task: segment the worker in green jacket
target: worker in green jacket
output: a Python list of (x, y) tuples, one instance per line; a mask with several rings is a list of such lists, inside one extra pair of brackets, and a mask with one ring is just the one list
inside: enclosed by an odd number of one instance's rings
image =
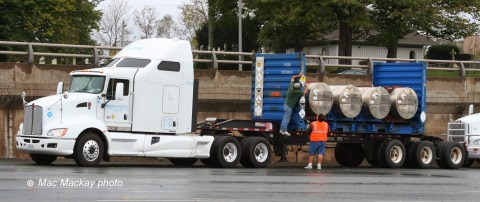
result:
[(298, 82), (294, 82), (296, 78), (300, 78), (302, 75), (301, 71), (298, 75), (296, 75), (292, 76), (290, 84), (288, 89), (287, 92), (284, 105), (284, 113), (282, 121), (280, 128), (280, 133), (286, 136), (290, 136), (291, 134), (287, 131), (290, 120), (291, 119), (292, 111), (296, 104), (299, 100), (305, 93), (308, 89), (306, 87), (304, 93), (301, 89), (302, 84)]

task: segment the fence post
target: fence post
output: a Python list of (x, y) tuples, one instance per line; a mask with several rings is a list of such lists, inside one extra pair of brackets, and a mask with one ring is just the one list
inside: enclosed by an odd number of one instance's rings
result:
[(218, 70), (218, 64), (216, 55), (214, 50), (212, 50), (212, 62), (213, 68), (214, 70)]
[(465, 67), (463, 63), (463, 62), (460, 61), (459, 63), (460, 65), (459, 75), (463, 78), (466, 76), (466, 72)]
[(95, 67), (99, 66), (99, 57), (98, 50), (96, 46), (94, 46), (93, 49), (94, 53), (93, 56), (94, 58), (92, 59), (94, 59), (93, 63)]
[(320, 68), (318, 73), (323, 74), (325, 73), (325, 64), (322, 56), (319, 56), (319, 62)]
[(373, 62), (371, 58), (368, 58), (367, 62), (369, 67), (368, 66), (367, 73), (368, 74), (372, 74), (374, 65), (373, 66)]
[(28, 43), (28, 63), (34, 63), (34, 58), (33, 47), (31, 43)]

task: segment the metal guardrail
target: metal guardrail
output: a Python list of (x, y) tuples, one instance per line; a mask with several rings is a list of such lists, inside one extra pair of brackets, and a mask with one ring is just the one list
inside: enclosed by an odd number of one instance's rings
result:
[[(464, 77), (467, 71), (475, 71), (479, 73), (480, 69), (474, 68), (467, 68), (465, 64), (473, 64), (480, 67), (480, 61), (465, 61), (443, 60), (412, 59), (392, 58), (351, 57), (340, 56), (305, 55), (308, 61), (306, 65), (311, 66), (318, 67), (318, 73), (326, 73), (326, 66), (341, 68), (354, 68), (367, 69), (367, 73), (371, 73), (374, 62), (387, 62), (391, 61), (400, 62), (426, 62), (428, 70), (433, 70), (458, 71), (460, 76)], [(0, 41), (0, 47), (11, 46), (17, 47), (22, 46), (26, 47), (26, 51), (14, 51), (0, 50), (0, 55), (15, 55), (26, 56), (29, 63), (34, 63), (36, 56), (56, 57), (75, 58), (93, 58), (93, 65), (97, 67), (102, 59), (111, 59), (113, 56), (100, 54), (103, 51), (107, 52), (121, 50), (123, 47), (99, 46), (62, 44), (42, 43), (19, 42), (9, 41)], [(251, 52), (238, 52), (218, 51), (192, 50), (194, 57), (194, 62), (201, 63), (211, 63), (213, 69), (219, 69), (219, 64), (229, 64), (252, 65), (252, 58), (255, 54)], [(90, 50), (93, 54), (59, 53), (45, 52), (37, 52), (33, 49), (41, 47), (66, 48), (74, 49), (79, 51), (84, 50)], [(355, 61), (365, 61), (367, 64), (340, 64), (328, 61), (340, 59)], [(447, 64), (452, 67), (435, 67), (439, 64)], [(230, 57), (233, 59), (228, 59), (228, 56), (239, 56), (237, 57)], [(227, 59), (218, 59), (226, 56)], [(251, 60), (243, 60), (246, 58)]]
[[(459, 76), (465, 77), (467, 71), (480, 72), (480, 69), (474, 68), (467, 68), (465, 64), (474, 64), (480, 67), (480, 61), (468, 61), (446, 60), (440, 60), (418, 59), (413, 59), (391, 58), (357, 57), (333, 56), (309, 55), (305, 55), (307, 59), (311, 59), (317, 61), (317, 62), (310, 63), (305, 64), (308, 66), (319, 66), (318, 73), (325, 73), (326, 66), (339, 67), (358, 68), (363, 69), (367, 69), (367, 73), (372, 72), (374, 62), (387, 62), (391, 61), (396, 62), (426, 62), (428, 70), (436, 70), (455, 71), (459, 71)], [(366, 65), (331, 64), (326, 61), (332, 59), (340, 59), (355, 60), (366, 61)], [(435, 67), (435, 65), (444, 65), (447, 64), (454, 67)]]

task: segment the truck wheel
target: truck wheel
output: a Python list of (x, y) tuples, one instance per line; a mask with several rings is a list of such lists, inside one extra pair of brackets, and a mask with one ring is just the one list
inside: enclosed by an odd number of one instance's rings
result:
[(445, 167), (445, 168), (450, 169), (457, 169), (461, 167), (464, 163), (465, 157), (465, 152), (462, 145), (460, 143), (448, 141), (444, 145), (442, 153), (440, 153), (440, 159)]
[(365, 157), (364, 153), (362, 149), (361, 144), (338, 143), (337, 143), (334, 153), (335, 153), (335, 158), (337, 162), (338, 163), (343, 166), (348, 167), (355, 167), (360, 165), (363, 161)]
[(429, 168), (431, 167), (435, 157), (435, 149), (432, 143), (427, 141), (420, 141), (411, 146), (414, 148), (412, 149), (413, 155), (411, 160), (410, 161), (410, 166), (413, 168), (423, 168), (421, 169)]
[(34, 154), (30, 154), (31, 159), (36, 163), (40, 165), (49, 165), (54, 162), (57, 158), (57, 156), (52, 155)]
[(441, 142), (435, 147), (436, 151), (436, 158), (435, 160), (438, 166), (439, 167), (444, 169), (446, 168), (444, 164), (441, 156), (442, 156), (443, 150), (446, 143), (444, 140), (443, 142)]
[(241, 157), (240, 162), (244, 167), (253, 167), (253, 166), (248, 158), (249, 155), (246, 153), (248, 152), (246, 148), (246, 143), (251, 140), (251, 137), (243, 137), (240, 142), (241, 147), (243, 152)]
[(402, 167), (406, 157), (405, 147), (401, 141), (394, 139), (389, 141), (384, 145), (384, 150), (381, 150), (385, 157), (385, 164), (387, 167), (394, 168), (398, 168)]
[(178, 166), (191, 166), (196, 163), (198, 159), (194, 158), (169, 158), (169, 161), (174, 164)]
[(375, 158), (375, 162), (377, 167), (388, 167), (388, 165), (386, 163), (386, 146), (389, 144), (390, 140), (384, 140), (378, 144), (375, 149), (376, 153), (374, 156)]
[(415, 153), (413, 151), (415, 144), (419, 142), (407, 142), (403, 145), (405, 146), (406, 154), (406, 159), (405, 159), (403, 167), (412, 167), (413, 162), (415, 158)]
[(220, 137), (215, 141), (212, 143), (214, 144), (212, 149), (214, 149), (211, 154), (213, 162), (212, 160), (213, 165), (217, 166), (218, 167), (231, 168), (236, 166), (240, 160), (241, 156), (241, 149), (240, 144), (236, 138), (229, 136), (223, 136), (221, 137)]
[(251, 137), (243, 141), (244, 145), (242, 145), (242, 150), (243, 152), (240, 160), (243, 166), (248, 167), (259, 168), (263, 168), (267, 166), (270, 162), (271, 156), (271, 148), (270, 144), (265, 138), (259, 137)]
[(93, 133), (87, 133), (81, 136), (77, 141), (74, 151), (73, 157), (78, 166), (97, 166), (103, 158), (104, 152), (104, 147), (103, 142), (99, 136)]

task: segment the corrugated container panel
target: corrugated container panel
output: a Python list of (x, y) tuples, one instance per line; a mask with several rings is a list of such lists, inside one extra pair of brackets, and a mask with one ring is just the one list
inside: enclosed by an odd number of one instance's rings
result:
[[(252, 98), (251, 100), (252, 120), (281, 122), (284, 110), (283, 107), (285, 100), (286, 93), (290, 83), (291, 77), (298, 74), (300, 71), (305, 74), (305, 53), (293, 53), (291, 54), (256, 54), (254, 59), (252, 80)], [(292, 120), (296, 119), (299, 111), (297, 106), (292, 113)], [(257, 63), (262, 61), (258, 58), (263, 58), (263, 68), (258, 68)], [(260, 106), (262, 112), (256, 111)], [(262, 77), (262, 79), (256, 78), (258, 77)]]
[(413, 89), (417, 95), (419, 104), (417, 112), (413, 118), (411, 119), (411, 123), (417, 127), (419, 132), (423, 134), (424, 123), (422, 123), (420, 117), (421, 113), (426, 111), (426, 64), (422, 62), (414, 62), (412, 63), (374, 63), (374, 66), (372, 74), (372, 83), (374, 86), (391, 87), (397, 86), (402, 87), (409, 87)]

